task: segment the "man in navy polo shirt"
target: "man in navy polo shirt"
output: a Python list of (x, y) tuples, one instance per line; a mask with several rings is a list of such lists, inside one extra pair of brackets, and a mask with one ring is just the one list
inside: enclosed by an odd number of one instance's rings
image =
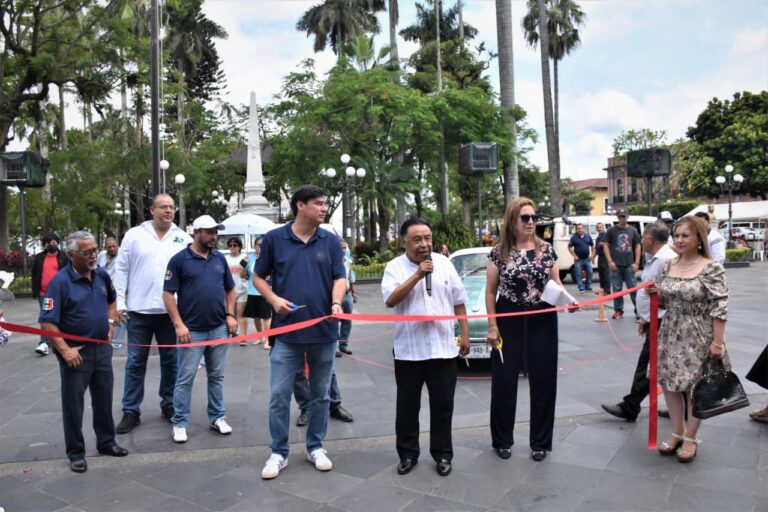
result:
[[(285, 326), (330, 314), (342, 314), (341, 304), (346, 290), (346, 275), (340, 242), (335, 235), (318, 227), (324, 222), (328, 208), (326, 191), (316, 186), (306, 185), (295, 191), (290, 202), (295, 220), (266, 234), (263, 240), (260, 256), (255, 265), (254, 284), (275, 311), (272, 323), (273, 328)], [(305, 354), (309, 369), (310, 401), (309, 405), (310, 419), (306, 435), (307, 459), (320, 471), (332, 470), (332, 464), (322, 446), (326, 431), (329, 412), (329, 390), (339, 332), (338, 322), (324, 321), (309, 327), (277, 336), (270, 357), (270, 384), (271, 390), (269, 414), (272, 453), (262, 471), (262, 479), (275, 478), (286, 464), (289, 450), (288, 435), (290, 416), (290, 404), (295, 374), (303, 366)], [(268, 285), (264, 278), (271, 275), (272, 287)]]
[[(574, 264), (573, 268), (578, 289), (580, 293), (592, 292), (591, 286), (593, 274), (592, 263), (591, 261), (594, 254), (594, 243), (589, 234), (585, 232), (584, 225), (579, 222), (576, 226), (576, 232), (571, 237), (568, 245), (568, 249), (574, 259)], [(586, 283), (582, 277), (582, 272), (586, 272)]]
[[(229, 333), (237, 333), (235, 306), (236, 294), (234, 281), (224, 255), (215, 249), (219, 229), (225, 229), (207, 214), (195, 219), (193, 224), (194, 242), (172, 257), (168, 264), (163, 290), (163, 300), (174, 328), (179, 344), (227, 338)], [(208, 417), (211, 429), (223, 435), (231, 434), (232, 429), (227, 421), (223, 398), (224, 372), (228, 343), (215, 345), (187, 347), (179, 346), (177, 350), (178, 372), (174, 392), (173, 404), (175, 413), (172, 419), (172, 440), (177, 443), (187, 442), (193, 383), (201, 358), (205, 355), (208, 393)]]
[(78, 231), (68, 236), (65, 245), (70, 263), (57, 273), (49, 283), (43, 300), (39, 321), (41, 329), (102, 340), (106, 343), (90, 343), (68, 340), (63, 337), (51, 337), (59, 363), (61, 380), (62, 415), (66, 450), (72, 471), (80, 473), (87, 471), (82, 425), (85, 389), (90, 388), (93, 416), (93, 424), (99, 453), (111, 456), (125, 456), (129, 452), (115, 443), (115, 427), (112, 412), (113, 379), (112, 360), (112, 346), (108, 341), (114, 332), (113, 317), (115, 313), (116, 293), (108, 273), (97, 266), (98, 249), (94, 237), (86, 231)]

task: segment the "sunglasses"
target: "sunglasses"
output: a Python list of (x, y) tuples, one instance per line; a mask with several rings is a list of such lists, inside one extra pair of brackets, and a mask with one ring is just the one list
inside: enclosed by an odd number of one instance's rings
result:
[(235, 243), (232, 243), (228, 244), (228, 247), (239, 247), (239, 245)]
[(531, 222), (531, 221), (535, 223), (539, 221), (539, 216), (534, 214), (534, 215), (523, 214), (519, 216), (521, 220), (524, 224)]

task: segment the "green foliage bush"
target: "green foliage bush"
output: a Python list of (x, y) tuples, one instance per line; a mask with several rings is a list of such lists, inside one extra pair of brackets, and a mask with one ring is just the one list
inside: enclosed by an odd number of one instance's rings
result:
[(353, 271), (355, 272), (355, 276), (357, 280), (375, 279), (381, 279), (383, 275), (386, 263), (375, 263), (368, 265), (353, 265)]
[(439, 220), (432, 225), (433, 249), (435, 252), (439, 252), (442, 245), (446, 244), (451, 252), (460, 249), (475, 246), (475, 241), (471, 227), (467, 226), (459, 216), (449, 216), (444, 220)]
[(9, 290), (14, 293), (25, 292), (31, 293), (32, 288), (31, 283), (31, 276), (16, 276), (9, 286)]
[(726, 249), (726, 261), (749, 261), (752, 257), (753, 251), (751, 248), (743, 247), (739, 247), (741, 248)]
[[(654, 214), (658, 214), (662, 211), (669, 211), (675, 220), (683, 216), (701, 204), (701, 201), (697, 200), (686, 200), (684, 201), (677, 201), (665, 203), (658, 205), (653, 205)], [(630, 215), (648, 215), (648, 204), (635, 204), (628, 207)]]

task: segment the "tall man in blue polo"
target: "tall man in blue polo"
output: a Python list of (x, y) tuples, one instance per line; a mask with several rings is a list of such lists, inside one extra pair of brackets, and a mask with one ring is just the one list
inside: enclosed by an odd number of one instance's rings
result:
[[(261, 252), (255, 267), (254, 284), (275, 311), (272, 323), (273, 328), (289, 325), (325, 315), (342, 313), (341, 304), (346, 290), (346, 275), (340, 242), (335, 235), (319, 227), (325, 220), (328, 208), (325, 191), (317, 186), (305, 185), (296, 190), (290, 201), (295, 220), (266, 234), (263, 240)], [(263, 479), (275, 478), (286, 464), (289, 450), (288, 438), (291, 398), (295, 375), (304, 363), (305, 352), (309, 370), (310, 400), (310, 419), (306, 435), (307, 458), (320, 471), (332, 470), (332, 464), (323, 448), (329, 412), (329, 389), (339, 332), (338, 322), (326, 321), (310, 327), (278, 336), (270, 355), (270, 387), (269, 423), (272, 453), (261, 473)], [(272, 280), (271, 288), (264, 279), (271, 274)]]
[(115, 428), (112, 412), (113, 375), (112, 366), (112, 347), (108, 341), (114, 331), (113, 318), (115, 311), (115, 291), (108, 273), (96, 265), (98, 250), (94, 237), (89, 232), (79, 231), (68, 236), (65, 245), (70, 263), (57, 273), (49, 283), (43, 300), (39, 320), (41, 329), (102, 340), (106, 343), (91, 343), (69, 340), (62, 336), (50, 337), (59, 361), (61, 381), (62, 416), (66, 451), (72, 471), (80, 473), (87, 471), (82, 424), (85, 391), (90, 388), (93, 416), (93, 424), (99, 453), (111, 456), (125, 456), (129, 452), (115, 443)]
[[(173, 224), (176, 208), (173, 198), (165, 193), (154, 196), (150, 211), (152, 219), (132, 228), (126, 232), (117, 256), (114, 283), (117, 294), (117, 314), (115, 320), (121, 322), (127, 318), (128, 343), (122, 406), (123, 416), (117, 427), (117, 434), (125, 434), (140, 424), (141, 406), (144, 395), (144, 382), (153, 335), (159, 345), (170, 345), (176, 342), (173, 326), (168, 316), (162, 297), (163, 284), (167, 265), (172, 256), (182, 250), (192, 241), (188, 234)], [(173, 415), (173, 395), (177, 372), (175, 348), (159, 348), (160, 370), (159, 396), (162, 417), (170, 421)]]
[[(224, 255), (216, 249), (218, 230), (225, 228), (207, 214), (195, 219), (193, 224), (194, 242), (173, 257), (168, 264), (163, 291), (163, 300), (174, 327), (179, 344), (227, 338), (229, 334), (237, 334), (237, 319), (235, 309), (236, 294), (234, 281)], [(174, 393), (174, 415), (172, 419), (172, 440), (177, 443), (186, 442), (192, 396), (192, 387), (201, 358), (205, 355), (208, 393), (208, 404), (207, 411), (210, 428), (224, 435), (231, 434), (232, 429), (227, 421), (223, 398), (224, 373), (228, 343), (215, 345), (177, 348), (178, 371)]]
[[(585, 232), (584, 226), (581, 222), (576, 225), (576, 232), (571, 237), (568, 245), (568, 249), (574, 259), (574, 267), (575, 279), (580, 293), (592, 292), (591, 286), (593, 274), (592, 263), (592, 259), (594, 255), (594, 243), (589, 234)], [(582, 277), (582, 272), (586, 272), (586, 283)]]

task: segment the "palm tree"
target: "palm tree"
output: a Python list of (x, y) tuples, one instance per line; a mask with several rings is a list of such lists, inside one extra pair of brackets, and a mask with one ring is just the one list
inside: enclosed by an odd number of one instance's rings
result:
[(513, 112), (515, 106), (514, 89), (514, 69), (512, 27), (512, 15), (511, 0), (496, 0), (496, 14), (499, 65), (500, 85), (500, 102), (505, 114), (508, 128), (510, 132), (512, 147), (510, 161), (505, 162), (503, 171), (505, 204), (509, 204), (514, 199), (519, 196), (519, 181), (517, 165), (516, 122)]
[[(559, 83), (558, 62), (566, 56), (580, 44), (579, 26), (583, 25), (585, 15), (579, 6), (572, 0), (547, 0), (549, 7), (547, 11), (548, 19), (547, 28), (549, 44), (549, 58), (553, 60), (554, 88), (554, 119), (555, 135), (558, 163), (560, 162), (559, 141)], [(527, 43), (535, 48), (539, 40), (538, 19), (538, 9), (536, 0), (528, 0), (528, 12), (522, 21)]]
[(390, 55), (392, 67), (399, 70), (399, 55), (397, 41), (397, 26), (399, 22), (399, 15), (398, 0), (388, 0), (389, 29), (390, 51)]
[(540, 56), (542, 75), (543, 98), (549, 175), (551, 214), (558, 217), (561, 213), (560, 172), (558, 164), (556, 141), (555, 136), (550, 72), (548, 59), (549, 35), (546, 29), (548, 25), (548, 17), (545, 5), (545, 0), (536, 0), (538, 8), (538, 23), (540, 38)]
[(385, 9), (384, 0), (325, 0), (324, 2), (309, 9), (297, 22), (296, 29), (307, 33), (307, 37), (314, 36), (314, 52), (322, 52), (329, 43), (332, 50), (338, 57), (342, 58), (344, 44), (364, 33), (377, 33), (381, 30), (375, 13)]

